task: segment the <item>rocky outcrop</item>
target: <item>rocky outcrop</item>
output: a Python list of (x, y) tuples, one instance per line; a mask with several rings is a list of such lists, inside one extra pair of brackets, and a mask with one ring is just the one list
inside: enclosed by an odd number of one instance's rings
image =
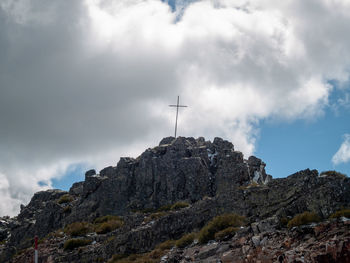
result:
[[(342, 207), (347, 207), (350, 202), (350, 179), (345, 177), (320, 176), (316, 170), (303, 170), (286, 178), (274, 179), (265, 173), (265, 162), (253, 156), (245, 160), (241, 152), (235, 150), (232, 143), (216, 137), (213, 142), (200, 138), (168, 137), (163, 139), (158, 146), (148, 149), (137, 158), (121, 158), (117, 165), (105, 168), (98, 173), (94, 170), (87, 171), (83, 182), (74, 183), (69, 192), (52, 190), (36, 193), (28, 205), (21, 208), (20, 214), (9, 223), (0, 224), (0, 234), (4, 242), (0, 247), (0, 261), (5, 262), (14, 253), (31, 246), (35, 234), (42, 238), (72, 222), (85, 221), (91, 222), (97, 217), (110, 214), (123, 216), (126, 222), (123, 228), (106, 235), (90, 234), (89, 238), (95, 242), (84, 251), (86, 262), (96, 262), (106, 260), (114, 254), (123, 254), (140, 253), (150, 251), (160, 242), (170, 239), (176, 239), (189, 232), (200, 229), (214, 216), (228, 212), (246, 216), (251, 224), (251, 233), (255, 236), (263, 232), (273, 232), (281, 218), (290, 218), (296, 214), (306, 211), (315, 211), (323, 218), (327, 218), (332, 213)], [(178, 201), (185, 201), (192, 205), (187, 209), (169, 212), (149, 222), (143, 220), (150, 215), (146, 213)], [(59, 248), (53, 248), (54, 241), (46, 245), (57, 254), (56, 258), (51, 255), (53, 262), (79, 262), (75, 253), (67, 253), (62, 250), (62, 244), (68, 237), (63, 236), (56, 239)], [(258, 243), (256, 236), (254, 242)]]
[[(248, 184), (253, 180), (259, 182), (266, 182), (268, 177), (264, 169), (265, 164), (258, 158), (251, 158), (247, 161), (243, 159), (243, 154), (234, 150), (232, 143), (216, 137), (212, 143), (201, 138), (196, 139), (180, 137), (176, 139), (170, 137), (162, 140), (158, 146), (147, 150), (137, 158), (121, 158), (116, 167), (108, 167), (102, 170), (97, 174), (93, 171), (89, 171), (83, 184), (83, 193), (79, 205), (72, 209), (72, 216), (73, 220), (91, 215), (116, 214), (124, 214), (131, 210), (155, 209), (161, 206), (173, 203), (179, 200), (185, 200), (192, 203), (201, 199), (205, 196), (213, 197), (218, 193), (234, 189), (241, 185)], [(70, 192), (77, 192), (75, 185)]]

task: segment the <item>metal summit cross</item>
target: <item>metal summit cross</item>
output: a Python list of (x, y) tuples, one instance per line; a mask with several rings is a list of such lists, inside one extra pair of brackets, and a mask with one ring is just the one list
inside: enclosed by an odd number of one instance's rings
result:
[(184, 105), (179, 105), (179, 95), (177, 98), (177, 104), (175, 105), (169, 105), (169, 107), (176, 107), (176, 115), (175, 130), (175, 137), (176, 139), (177, 131), (177, 126), (178, 116), (178, 112), (180, 107), (188, 107)]

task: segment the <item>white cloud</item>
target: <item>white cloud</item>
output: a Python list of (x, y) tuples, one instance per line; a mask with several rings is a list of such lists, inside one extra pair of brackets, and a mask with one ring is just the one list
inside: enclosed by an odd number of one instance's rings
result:
[(332, 161), (334, 165), (337, 165), (342, 163), (346, 163), (350, 161), (350, 134), (345, 134), (344, 136), (344, 140), (337, 152), (336, 152), (332, 158)]
[(350, 44), (348, 1), (310, 0), (277, 1), (265, 0), (235, 1), (219, 0), (204, 0), (191, 3), (178, 1), (178, 11), (172, 12), (168, 5), (158, 0), (87, 0), (83, 1), (5, 0), (0, 3), (0, 156), (1, 190), (9, 200), (7, 208), (1, 207), (0, 214), (16, 213), (19, 202), (27, 202), (34, 191), (40, 190), (39, 181), (49, 182), (53, 177), (62, 176), (71, 163), (88, 162), (98, 168), (116, 163), (120, 155), (136, 154), (157, 143), (161, 138), (172, 134), (174, 113), (169, 107), (179, 94), (183, 102), (190, 106), (181, 112), (179, 122), (179, 135), (204, 136), (208, 139), (218, 136), (231, 140), (237, 149), (248, 155), (253, 153), (260, 119), (273, 118), (281, 120), (309, 119), (322, 115), (332, 89), (327, 81), (334, 80), (341, 84), (349, 80)]

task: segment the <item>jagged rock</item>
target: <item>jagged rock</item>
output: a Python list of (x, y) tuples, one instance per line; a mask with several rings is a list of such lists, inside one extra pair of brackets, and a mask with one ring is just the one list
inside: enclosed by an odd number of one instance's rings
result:
[[(101, 170), (100, 172), (100, 176), (103, 177), (110, 177), (114, 175), (115, 173), (115, 167), (110, 166), (108, 167), (107, 167)], [(126, 159), (128, 158), (123, 158)]]
[(160, 141), (159, 146), (164, 145), (171, 144), (175, 139), (175, 137), (168, 137), (164, 138)]
[(84, 187), (84, 182), (78, 182), (73, 184), (69, 191), (69, 194), (79, 196), (83, 195)]
[[(83, 185), (84, 191), (84, 198), (81, 205), (72, 211), (71, 217), (76, 218), (84, 215), (113, 213), (122, 214), (129, 210), (152, 209), (181, 200), (186, 200), (190, 202), (195, 202), (206, 196), (213, 196), (218, 192), (224, 192), (229, 188), (234, 188), (249, 180), (248, 167), (244, 162), (242, 153), (235, 152), (232, 144), (219, 138), (215, 138), (213, 143), (205, 142), (204, 138), (197, 139), (180, 137), (176, 138), (169, 137), (162, 140), (156, 148), (146, 150), (138, 159), (128, 158), (121, 158), (117, 167), (108, 167), (102, 170), (99, 176), (95, 175), (87, 177)], [(105, 176), (109, 179), (104, 180)]]
[(250, 177), (253, 182), (261, 184), (266, 184), (271, 181), (272, 177), (271, 175), (267, 175), (265, 171), (265, 168), (266, 164), (259, 159), (254, 156), (250, 156), (248, 159), (248, 164)]
[(96, 175), (96, 171), (93, 169), (89, 170), (85, 173), (85, 181), (87, 177), (90, 177)]
[(276, 216), (272, 216), (274, 217), (267, 218), (260, 221), (251, 224), (252, 229), (255, 235), (266, 232), (271, 232), (275, 231), (278, 227), (280, 223), (278, 218)]
[(0, 217), (0, 242), (2, 242), (6, 239), (7, 239), (9, 235), (9, 230), (8, 232), (9, 226), (12, 222), (14, 220), (7, 216), (3, 217)]
[(0, 242), (4, 240), (8, 237), (8, 232), (6, 228), (0, 228)]
[[(9, 221), (4, 228), (5, 243), (0, 248), (0, 261), (5, 262), (17, 251), (32, 245), (34, 235), (44, 237), (49, 233), (73, 222), (82, 221), (93, 221), (96, 217), (110, 214), (123, 216), (126, 224), (121, 228), (108, 235), (90, 235), (94, 242), (79, 252), (74, 251), (69, 253), (62, 250), (63, 242), (69, 238), (65, 236), (51, 239), (52, 244), (45, 243), (47, 251), (46, 261), (59, 262), (98, 262), (101, 258), (105, 261), (114, 254), (144, 253), (151, 250), (159, 243), (168, 239), (177, 239), (186, 233), (199, 230), (214, 216), (224, 213), (235, 213), (246, 216), (251, 225), (238, 231), (231, 244), (221, 243), (207, 255), (202, 254), (203, 260), (221, 260), (226, 263), (239, 258), (245, 259), (252, 258), (260, 251), (254, 249), (259, 236), (259, 246), (265, 249), (270, 246), (270, 240), (287, 247), (291, 244), (286, 230), (280, 231), (280, 218), (290, 218), (296, 214), (306, 211), (316, 211), (323, 219), (342, 207), (346, 207), (350, 202), (350, 179), (330, 176), (320, 177), (317, 171), (307, 169), (281, 179), (272, 179), (265, 171), (265, 162), (252, 156), (245, 160), (242, 153), (234, 150), (232, 143), (216, 137), (213, 142), (207, 141), (203, 138), (168, 137), (163, 139), (158, 146), (148, 149), (137, 158), (121, 158), (116, 167), (111, 166), (101, 170), (98, 175), (93, 169), (85, 174), (85, 181), (73, 184), (69, 192), (72, 198), (68, 203), (60, 203), (59, 199), (68, 192), (57, 190), (52, 190), (36, 193), (28, 205), (22, 208), (18, 217)], [(146, 215), (134, 212), (155, 209), (178, 201), (186, 201), (192, 205), (188, 208), (178, 211), (173, 211), (151, 221), (143, 222)], [(180, 262), (185, 259), (181, 252), (175, 249), (173, 254), (168, 255), (168, 262)], [(307, 238), (307, 228), (300, 228), (301, 232), (293, 231), (290, 235), (296, 238)], [(290, 250), (282, 255), (274, 253), (274, 261), (280, 256), (285, 259), (292, 258), (296, 253)], [(195, 251), (191, 249), (185, 256), (200, 262)], [(312, 225), (309, 235), (318, 237)], [(342, 244), (335, 244), (337, 251), (343, 251)], [(344, 238), (343, 244), (348, 244)], [(345, 222), (342, 227), (348, 226)]]

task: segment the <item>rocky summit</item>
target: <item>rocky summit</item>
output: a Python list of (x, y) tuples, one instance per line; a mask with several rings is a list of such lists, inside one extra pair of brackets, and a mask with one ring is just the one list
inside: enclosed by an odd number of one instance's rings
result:
[(38, 250), (39, 262), (219, 262), (350, 262), (350, 178), (333, 171), (319, 174), (316, 170), (305, 169), (285, 178), (274, 179), (265, 172), (265, 162), (253, 156), (245, 159), (242, 153), (235, 150), (233, 144), (220, 138), (215, 138), (213, 142), (200, 138), (169, 137), (161, 140), (158, 146), (148, 149), (137, 158), (121, 158), (117, 165), (104, 168), (98, 173), (94, 170), (87, 170), (84, 181), (73, 184), (69, 191), (51, 190), (35, 193), (28, 205), (22, 206), (19, 215), (13, 218), (7, 217), (0, 218), (0, 262), (34, 262), (34, 237), (39, 236)]

